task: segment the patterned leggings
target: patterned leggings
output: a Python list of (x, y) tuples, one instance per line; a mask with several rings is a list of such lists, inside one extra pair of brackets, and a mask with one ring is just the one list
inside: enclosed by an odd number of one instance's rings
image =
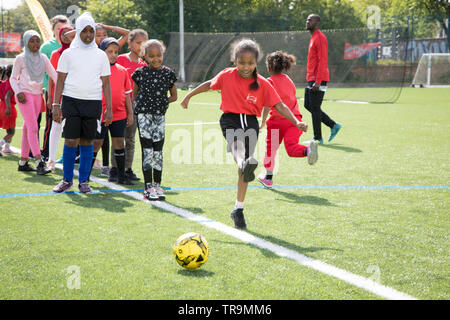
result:
[(165, 115), (141, 114), (137, 114), (137, 124), (142, 152), (142, 167), (146, 188), (152, 185), (153, 181), (159, 184), (161, 183), (163, 163), (163, 152), (162, 152), (165, 136)]

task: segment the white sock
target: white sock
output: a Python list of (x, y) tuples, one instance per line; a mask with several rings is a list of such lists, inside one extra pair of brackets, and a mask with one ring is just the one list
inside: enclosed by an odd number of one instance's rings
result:
[(236, 200), (235, 207), (235, 208), (239, 209), (243, 209), (244, 207), (244, 202), (240, 202)]
[(0, 146), (4, 146), (2, 145), (7, 144), (5, 140), (3, 138), (0, 142)]
[(23, 160), (19, 160), (19, 165), (21, 166), (25, 165), (27, 161)]

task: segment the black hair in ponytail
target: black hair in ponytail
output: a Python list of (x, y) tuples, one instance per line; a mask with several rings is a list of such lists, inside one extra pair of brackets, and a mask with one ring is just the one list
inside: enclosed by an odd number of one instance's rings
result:
[[(258, 43), (250, 39), (242, 39), (232, 44), (231, 49), (232, 47), (231, 54), (231, 60), (234, 61), (244, 52), (249, 52), (253, 53), (257, 63), (261, 59), (262, 55), (261, 49)], [(260, 86), (258, 81), (258, 77), (257, 68), (255, 68), (252, 75), (254, 80), (254, 82), (250, 84), (250, 90), (257, 90)]]

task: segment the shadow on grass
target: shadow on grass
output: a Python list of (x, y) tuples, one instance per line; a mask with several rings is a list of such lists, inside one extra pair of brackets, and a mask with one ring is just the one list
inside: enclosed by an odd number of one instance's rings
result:
[(178, 271), (178, 274), (184, 276), (199, 278), (208, 277), (214, 276), (216, 274), (213, 272), (209, 271), (199, 268), (201, 269), (195, 269), (191, 270), (187, 269), (182, 269)]
[(118, 193), (106, 193), (104, 194), (100, 193), (95, 195), (73, 194), (67, 194), (67, 197), (69, 197), (70, 201), (66, 201), (66, 203), (73, 204), (82, 207), (91, 209), (96, 208), (105, 210), (109, 212), (125, 212), (125, 208), (132, 207), (134, 199), (131, 199), (125, 195)]
[[(286, 240), (279, 239), (269, 235), (263, 235), (254, 231), (246, 230), (248, 233), (257, 237), (278, 245), (294, 251), (304, 255), (315, 252), (320, 251), (331, 251), (342, 252), (345, 250), (337, 248), (321, 247), (316, 246), (306, 247), (302, 247), (296, 244), (285, 241)], [(263, 249), (251, 244), (249, 245), (261, 250), (262, 254), (269, 258), (282, 258), (275, 253), (265, 249)]]
[(281, 201), (282, 201), (299, 204), (307, 204), (323, 206), (336, 206), (335, 204), (331, 203), (328, 199), (316, 196), (310, 195), (298, 195), (294, 193), (290, 192), (282, 191), (280, 189), (276, 189), (272, 188), (273, 189), (268, 189), (272, 192), (279, 195), (284, 197), (286, 199), (275, 199)]
[(325, 148), (337, 150), (346, 152), (355, 153), (359, 153), (364, 152), (360, 149), (354, 148), (353, 147), (349, 147), (338, 144), (324, 144), (319, 146), (321, 147), (319, 148)]

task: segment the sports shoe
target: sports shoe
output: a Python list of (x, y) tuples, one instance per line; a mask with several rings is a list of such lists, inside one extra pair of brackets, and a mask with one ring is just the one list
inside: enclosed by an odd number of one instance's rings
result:
[(111, 182), (117, 182), (118, 180), (118, 169), (114, 167), (112, 167), (109, 172), (109, 176), (108, 181)]
[(138, 181), (141, 179), (139, 178), (138, 178), (132, 170), (131, 168), (127, 170), (126, 169), (125, 173), (130, 179), (130, 180), (134, 181)]
[(56, 163), (61, 164), (59, 163), (63, 163), (63, 157), (60, 157), (57, 161), (56, 159)]
[(129, 178), (127, 175), (123, 175), (119, 174), (117, 180), (118, 183), (124, 185), (134, 185), (134, 184)]
[(36, 167), (36, 174), (39, 175), (45, 175), (51, 172), (51, 171), (46, 165), (45, 161), (43, 160), (41, 160)]
[(164, 201), (165, 199), (165, 197), (164, 192), (159, 183), (154, 183), (153, 189), (154, 188), (159, 200)]
[(266, 179), (266, 175), (263, 173), (257, 177), (257, 180), (266, 188), (272, 188), (273, 184), (273, 180), (271, 179)]
[(144, 191), (144, 197), (151, 201), (155, 201), (160, 199), (159, 198), (155, 188), (153, 186), (152, 188), (148, 188), (145, 190)]
[(105, 177), (109, 177), (110, 167), (106, 166), (102, 166), (101, 169), (101, 173), (100, 175)]
[(24, 165), (20, 165), (19, 163), (18, 170), (19, 171), (25, 172), (38, 171), (28, 163), (28, 160)]
[(4, 153), (2, 154), (9, 155), (16, 154), (18, 153), (14, 151), (10, 149), (10, 148), (9, 144), (5, 144), (5, 145), (2, 152)]
[(333, 140), (342, 127), (343, 126), (337, 123), (335, 123), (335, 124), (331, 130), (331, 133), (329, 138), (328, 141), (329, 142)]
[(258, 165), (258, 161), (252, 157), (249, 157), (249, 158), (242, 162), (241, 169), (242, 174), (244, 182), (250, 182), (254, 180), (255, 176), (254, 172)]
[(73, 185), (73, 183), (63, 179), (58, 185), (53, 188), (53, 192), (58, 193), (66, 192), (67, 191), (71, 189)]
[(83, 181), (85, 182), (81, 182), (78, 186), (80, 192), (83, 193), (87, 194), (88, 193), (92, 193), (92, 191), (88, 183), (89, 182)]
[(318, 159), (318, 146), (319, 142), (317, 140), (313, 140), (308, 147), (307, 152), (308, 165), (312, 165), (316, 163)]
[(236, 208), (231, 212), (230, 217), (233, 219), (234, 223), (234, 227), (237, 229), (246, 229), (246, 224), (243, 212), (243, 208)]
[(308, 146), (312, 141), (316, 141), (321, 145), (325, 144), (323, 143), (323, 139), (318, 139), (312, 138), (311, 140), (303, 142), (303, 143), (301, 144), (306, 145)]
[(49, 170), (54, 171), (55, 169), (55, 162), (51, 160), (47, 162), (46, 165), (47, 166)]

